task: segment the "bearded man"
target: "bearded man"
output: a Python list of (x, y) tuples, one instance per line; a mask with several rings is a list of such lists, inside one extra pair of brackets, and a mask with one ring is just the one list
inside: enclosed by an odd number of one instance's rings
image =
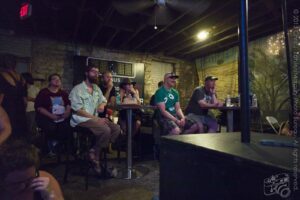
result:
[(120, 133), (120, 129), (119, 125), (115, 124), (106, 118), (102, 118), (98, 117), (99, 113), (103, 112), (106, 105), (107, 101), (97, 84), (100, 73), (98, 68), (93, 66), (88, 66), (85, 72), (86, 79), (81, 83), (75, 86), (72, 90), (69, 96), (71, 103), (71, 107), (73, 112), (70, 123), (72, 127), (78, 126), (88, 128), (96, 137), (95, 146), (90, 150), (89, 155), (90, 160), (95, 164), (95, 170), (100, 172), (99, 155), (101, 155), (101, 149), (108, 147), (109, 143), (114, 143), (118, 137)]

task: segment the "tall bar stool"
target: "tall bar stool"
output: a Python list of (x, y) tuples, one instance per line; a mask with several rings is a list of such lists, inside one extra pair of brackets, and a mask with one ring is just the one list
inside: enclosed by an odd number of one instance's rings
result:
[[(89, 153), (90, 148), (94, 145), (95, 137), (93, 133), (87, 128), (76, 126), (78, 127), (75, 127), (73, 132), (75, 136), (74, 137), (74, 150), (72, 153), (74, 157), (74, 162), (77, 168), (79, 165), (81, 172), (84, 170), (85, 184), (85, 189), (88, 190), (89, 176), (89, 172), (93, 167), (93, 163), (88, 159)], [(103, 178), (107, 178), (107, 156), (108, 148), (103, 148), (102, 151), (102, 155), (100, 155), (100, 160), (102, 156), (102, 158), (103, 168), (104, 172), (102, 172)], [(71, 169), (70, 162), (66, 162), (65, 168), (64, 179), (64, 183), (67, 183), (68, 176)]]

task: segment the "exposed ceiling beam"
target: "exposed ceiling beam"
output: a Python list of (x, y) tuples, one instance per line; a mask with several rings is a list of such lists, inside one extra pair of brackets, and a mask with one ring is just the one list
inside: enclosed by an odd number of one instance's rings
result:
[[(179, 43), (174, 43), (166, 49), (165, 47), (159, 50), (163, 51), (168, 49), (172, 49), (166, 53), (170, 55), (177, 52), (181, 50), (192, 46), (199, 43), (199, 42), (196, 41), (196, 37), (197, 36), (193, 35), (187, 38), (182, 41), (177, 42)], [(220, 24), (218, 24), (218, 29), (221, 31), (213, 33), (213, 37), (214, 37), (227, 31), (232, 29), (236, 27), (236, 24), (235, 24), (232, 26), (226, 27), (230, 21), (231, 20), (236, 18), (237, 20), (237, 15), (233, 15), (228, 18), (227, 19), (224, 23)], [(188, 41), (192, 41), (190, 42), (188, 44)]]
[(54, 12), (52, 16), (53, 25), (54, 33), (54, 38), (59, 39), (59, 34), (58, 33), (59, 31), (57, 23), (58, 16), (57, 18), (57, 13), (54, 9), (53, 13)]
[(133, 32), (136, 31), (132, 28), (127, 27), (123, 25), (110, 22), (110, 23), (103, 24), (105, 25), (105, 26), (116, 29), (117, 31), (118, 29), (121, 30), (129, 32)]
[[(109, 23), (105, 23), (104, 26), (105, 26), (116, 29), (116, 30), (118, 29), (123, 30), (129, 32), (134, 32), (134, 29), (132, 28), (130, 28), (123, 24), (117, 23), (115, 23), (111, 21)], [(104, 17), (100, 15), (94, 10), (93, 9), (93, 13), (98, 19), (99, 20), (103, 22), (104, 21)]]
[[(189, 14), (190, 10), (187, 11), (183, 13), (179, 16), (173, 20), (171, 22), (161, 29), (160, 29), (152, 35), (146, 39), (141, 42), (132, 49), (135, 50), (141, 47), (149, 41), (158, 35), (166, 30), (171, 26), (181, 19), (186, 15)], [(199, 7), (200, 6), (202, 2), (201, 1), (196, 5), (195, 6), (195, 7)]]
[(97, 37), (104, 25), (105, 24), (109, 21), (112, 15), (114, 10), (113, 9), (111, 6), (107, 11), (104, 17), (104, 19), (102, 22), (101, 20), (93, 35), (91, 39), (89, 45), (91, 49), (93, 45), (93, 43)]
[[(215, 40), (209, 43), (204, 44), (191, 49), (188, 51), (184, 51), (186, 52), (181, 53), (181, 55), (188, 55), (203, 49), (210, 46), (223, 42), (227, 40), (232, 39), (236, 37), (237, 39), (238, 35), (237, 32), (232, 34), (231, 34), (220, 39), (219, 40)], [(273, 18), (268, 20), (269, 21), (262, 22), (253, 26), (249, 28), (249, 31), (251, 31), (262, 27), (269, 23), (274, 22), (272, 21), (278, 20), (278, 16), (277, 18)], [(257, 34), (253, 34), (252, 37), (258, 34), (262, 33), (266, 32), (266, 31), (261, 31), (263, 32), (258, 32)], [(272, 31), (273, 28), (271, 26), (271, 28), (267, 30), (267, 31), (268, 32)]]
[(77, 20), (73, 34), (73, 41), (76, 41), (76, 38), (79, 30), (83, 15), (84, 11), (83, 10), (86, 4), (86, 0), (82, 0), (81, 3), (80, 8), (78, 10), (78, 16)]
[[(211, 48), (207, 50), (205, 49), (199, 50), (204, 53), (199, 53), (199, 51), (196, 52), (192, 54), (186, 56), (183, 58), (189, 59), (193, 59), (203, 57), (210, 54), (220, 52), (230, 48), (234, 46), (238, 45), (238, 40), (234, 40), (234, 41), (229, 42), (225, 44), (212, 48)], [(275, 31), (281, 28), (281, 25), (276, 25), (278, 26), (272, 27), (273, 31), (269, 29), (262, 32), (257, 33), (250, 36), (249, 37), (249, 41), (253, 40), (260, 37), (264, 36), (267, 34), (271, 34), (277, 32)]]
[[(230, 25), (230, 20), (238, 16), (236, 15), (232, 15), (231, 17), (227, 18), (225, 19), (227, 19), (225, 23), (218, 25), (220, 31), (218, 32), (216, 32), (210, 37), (214, 38), (228, 31), (233, 29), (237, 29), (237, 23), (232, 25), (233, 26), (228, 26), (228, 22)], [(178, 44), (174, 44), (174, 46), (176, 45), (177, 47), (178, 48), (174, 48), (170, 47), (171, 50), (166, 53), (166, 55), (171, 55), (175, 54), (180, 51), (191, 47), (195, 45), (199, 44), (199, 41), (195, 41), (194, 39), (196, 38), (194, 35), (192, 36), (186, 40), (184, 40), (185, 42), (188, 40), (193, 40), (191, 41), (193, 42), (189, 43), (184, 44), (186, 45), (180, 46)], [(270, 12), (266, 12), (268, 13), (261, 13), (256, 15), (249, 23), (249, 24), (255, 22), (253, 21), (258, 20), (263, 17)], [(224, 27), (221, 27), (222, 26)]]
[(228, 1), (221, 6), (217, 8), (211, 12), (197, 20), (192, 23), (188, 25), (183, 28), (180, 29), (176, 32), (171, 35), (165, 39), (161, 41), (155, 45), (150, 48), (150, 50), (155, 48), (157, 47), (166, 41), (171, 39), (177, 36), (188, 29), (201, 22), (207, 18), (213, 15), (214, 15), (225, 7), (229, 5), (234, 1), (232, 0), (230, 0)]
[(132, 35), (125, 41), (121, 44), (120, 48), (123, 48), (127, 46), (130, 41), (132, 41), (132, 39), (134, 39), (147, 25), (145, 24), (141, 24), (143, 25), (140, 25)]
[(106, 45), (105, 45), (107, 48), (111, 46), (110, 45), (113, 40), (117, 35), (120, 31), (120, 29), (116, 29), (114, 33), (106, 43)]

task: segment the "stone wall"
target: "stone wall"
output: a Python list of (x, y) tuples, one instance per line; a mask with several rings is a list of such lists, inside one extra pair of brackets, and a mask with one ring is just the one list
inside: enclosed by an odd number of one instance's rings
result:
[[(173, 64), (176, 72), (180, 77), (178, 81), (177, 88), (180, 93), (182, 107), (184, 107), (189, 98), (192, 93), (192, 89), (198, 84), (198, 77), (196, 71), (195, 63), (190, 63), (186, 61), (175, 58), (166, 57), (159, 55), (147, 54), (104, 49), (97, 47), (91, 49), (84, 45), (78, 45), (76, 46), (70, 43), (56, 41), (43, 38), (25, 38), (31, 44), (29, 52), (23, 53), (27, 55), (17, 55), (27, 57), (31, 54), (31, 71), (34, 77), (47, 80), (47, 77), (52, 73), (58, 73), (62, 75), (63, 79), (63, 85), (65, 89), (69, 90), (72, 88), (73, 76), (73, 56), (75, 55), (96, 57), (109, 60), (114, 60), (138, 63), (144, 63), (145, 72), (144, 98), (146, 103), (148, 103), (152, 94), (156, 91), (157, 87), (153, 80), (152, 74), (156, 69), (152, 65), (153, 61), (158, 62), (165, 62)], [(10, 36), (1, 36), (0, 46), (6, 43), (4, 42), (18, 39), (18, 37)], [(45, 87), (48, 81), (44, 81), (40, 87)], [(163, 74), (161, 74), (161, 81), (163, 77)], [(5, 50), (1, 51), (5, 53)], [(7, 37), (8, 40), (4, 39)], [(5, 44), (6, 46), (10, 44)]]

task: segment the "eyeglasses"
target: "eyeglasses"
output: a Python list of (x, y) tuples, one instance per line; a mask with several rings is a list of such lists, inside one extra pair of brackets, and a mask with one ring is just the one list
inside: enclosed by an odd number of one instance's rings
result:
[(169, 79), (173, 79), (173, 80), (177, 78), (175, 77), (168, 77)]
[(35, 175), (36, 176), (20, 181), (7, 183), (2, 185), (0, 185), (0, 188), (4, 188), (4, 189), (12, 192), (16, 192), (19, 193), (29, 188), (33, 180), (34, 179), (38, 177), (39, 177), (39, 172), (36, 168)]

